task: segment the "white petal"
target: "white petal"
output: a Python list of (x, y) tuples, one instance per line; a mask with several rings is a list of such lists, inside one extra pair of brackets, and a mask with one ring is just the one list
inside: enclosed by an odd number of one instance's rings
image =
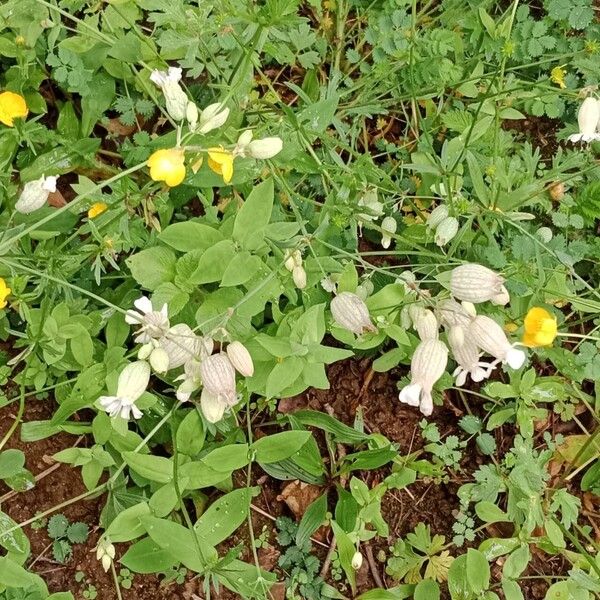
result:
[(125, 320), (127, 324), (131, 325), (135, 325), (139, 324), (143, 322), (143, 316), (139, 313), (133, 310), (128, 310), (125, 315)]
[(419, 384), (411, 384), (406, 386), (400, 391), (399, 398), (400, 401), (411, 406), (419, 406), (420, 401), (420, 397), (422, 390), (422, 386)]
[(421, 396), (420, 409), (421, 413), (425, 416), (430, 416), (433, 411), (433, 400), (430, 392), (423, 391)]
[(150, 80), (158, 86), (161, 87), (166, 83), (168, 76), (166, 72), (157, 70), (153, 70), (150, 76)]
[(204, 389), (201, 395), (201, 409), (206, 420), (211, 423), (215, 423), (221, 420), (224, 414), (226, 406), (223, 402), (221, 402), (217, 396), (210, 393)]
[(134, 305), (142, 314), (146, 314), (154, 311), (153, 310), (152, 304), (149, 298), (145, 296), (143, 296), (138, 299), (134, 301)]
[(525, 353), (523, 351), (516, 348), (512, 348), (507, 351), (505, 359), (506, 363), (513, 369), (519, 369), (524, 364), (526, 357)]
[(49, 176), (44, 179), (42, 186), (43, 189), (47, 191), (52, 193), (56, 192), (56, 190), (57, 176)]
[(169, 67), (168, 69), (167, 78), (172, 82), (176, 83), (180, 81), (182, 77), (182, 69), (177, 67)]

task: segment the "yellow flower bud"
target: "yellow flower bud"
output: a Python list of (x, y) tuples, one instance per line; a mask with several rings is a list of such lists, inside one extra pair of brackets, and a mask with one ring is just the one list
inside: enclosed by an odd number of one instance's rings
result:
[(150, 156), (147, 162), (150, 169), (150, 176), (153, 181), (163, 181), (170, 187), (178, 186), (185, 178), (186, 171), (184, 161), (184, 150), (177, 148), (162, 149), (155, 152)]
[(7, 298), (11, 293), (11, 288), (7, 287), (5, 280), (2, 278), (0, 278), (0, 309), (6, 308), (7, 304)]
[(95, 218), (107, 210), (108, 206), (105, 202), (97, 202), (92, 205), (89, 209), (87, 214), (89, 219), (93, 219)]

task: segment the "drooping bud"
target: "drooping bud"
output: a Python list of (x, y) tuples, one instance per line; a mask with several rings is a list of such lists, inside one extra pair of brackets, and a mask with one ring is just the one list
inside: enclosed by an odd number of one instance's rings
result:
[(468, 335), (479, 348), (514, 369), (518, 369), (525, 363), (525, 353), (512, 345), (508, 340), (502, 327), (489, 317), (484, 315), (478, 315), (471, 323), (468, 330)]
[(205, 134), (213, 130), (222, 126), (226, 121), (229, 115), (229, 108), (225, 107), (222, 103), (213, 103), (201, 111), (197, 132), (201, 134)]
[(376, 328), (371, 321), (368, 309), (364, 301), (355, 294), (345, 291), (337, 295), (331, 302), (330, 306), (333, 319), (341, 327), (358, 335), (360, 335), (368, 331), (375, 332)]
[(505, 279), (488, 268), (478, 264), (470, 263), (458, 266), (451, 271), (450, 286), (450, 290), (453, 296), (458, 299), (474, 303), (475, 304), (491, 300), (495, 297), (501, 297), (506, 291), (503, 285)]
[(224, 352), (219, 352), (204, 359), (200, 365), (200, 373), (204, 387), (209, 392), (217, 396), (228, 396), (235, 395), (235, 370), (229, 358)]
[(160, 345), (166, 352), (169, 358), (169, 369), (175, 369), (194, 359), (201, 360), (211, 355), (213, 350), (213, 341), (211, 338), (198, 336), (194, 332), (186, 323), (180, 323), (170, 328), (160, 340)]
[(252, 358), (246, 347), (240, 341), (234, 341), (228, 345), (226, 349), (227, 355), (235, 369), (244, 377), (251, 377), (254, 373), (254, 367)]
[(449, 211), (446, 205), (441, 204), (434, 208), (427, 219), (427, 225), (429, 229), (434, 229), (443, 221), (449, 216)]
[(201, 391), (200, 406), (203, 414), (207, 421), (211, 423), (216, 423), (222, 419), (227, 406), (224, 402), (220, 400), (219, 396), (210, 392), (205, 388)]
[(432, 339), (437, 339), (439, 332), (439, 324), (433, 312), (418, 305), (414, 304), (409, 306), (409, 312), (413, 327), (421, 340)]
[[(367, 279), (357, 286), (356, 291), (356, 295), (363, 300), (365, 300), (373, 293), (374, 289), (374, 283), (369, 279)], [(334, 291), (336, 290), (331, 290)]]
[(169, 67), (167, 72), (155, 70), (150, 74), (150, 80), (160, 87), (165, 98), (167, 113), (176, 121), (180, 121), (185, 118), (188, 105), (188, 98), (186, 94), (179, 84), (182, 74), (182, 68)]
[(351, 565), (353, 569), (353, 570), (357, 571), (361, 568), (363, 561), (363, 557), (361, 553), (357, 550), (354, 554), (351, 561)]
[(456, 386), (461, 387), (466, 381), (467, 375), (470, 375), (472, 380), (476, 382), (480, 382), (491, 374), (491, 366), (479, 361), (480, 355), (479, 349), (471, 339), (465, 335), (465, 332), (462, 327), (452, 327), (448, 333), (448, 341), (453, 357), (458, 364), (453, 374), (456, 379)]
[(435, 242), (437, 246), (442, 247), (455, 237), (459, 228), (459, 221), (454, 217), (448, 216), (438, 225), (435, 231)]
[(188, 123), (190, 130), (194, 130), (198, 122), (199, 112), (197, 106), (193, 101), (189, 101), (187, 105), (186, 112), (186, 119)]
[(108, 571), (116, 555), (116, 551), (114, 545), (106, 538), (101, 538), (98, 543), (96, 550), (96, 556), (97, 560), (101, 561), (102, 567), (105, 572), (109, 572)]
[(434, 385), (443, 374), (447, 365), (448, 357), (448, 350), (444, 343), (436, 339), (428, 339), (418, 344), (411, 361), (411, 383), (401, 390), (399, 396), (400, 401), (411, 406), (419, 406), (422, 413), (427, 417), (433, 413), (433, 401), (431, 393)]
[(389, 249), (392, 240), (391, 235), (395, 234), (397, 227), (397, 221), (393, 217), (389, 216), (383, 219), (381, 225), (382, 231), (383, 229), (381, 244), (384, 249)]
[(292, 278), (296, 287), (301, 290), (305, 288), (307, 283), (307, 278), (305, 269), (301, 266), (295, 266), (292, 271)]
[(50, 193), (56, 191), (57, 176), (52, 176), (48, 177), (42, 176), (39, 179), (26, 183), (20, 196), (15, 205), (15, 210), (20, 213), (24, 214), (28, 214), (37, 210), (45, 205)]
[(169, 356), (165, 350), (161, 346), (153, 349), (149, 357), (149, 361), (151, 366), (154, 371), (159, 374), (163, 374), (167, 372), (169, 368)]
[(579, 129), (579, 133), (569, 136), (568, 140), (571, 142), (589, 142), (600, 139), (600, 135), (596, 131), (600, 118), (600, 103), (594, 98), (590, 96), (585, 99), (579, 109), (577, 118)]
[(283, 142), (279, 137), (269, 137), (252, 141), (247, 145), (246, 154), (251, 157), (257, 159), (269, 159), (274, 157), (282, 150)]

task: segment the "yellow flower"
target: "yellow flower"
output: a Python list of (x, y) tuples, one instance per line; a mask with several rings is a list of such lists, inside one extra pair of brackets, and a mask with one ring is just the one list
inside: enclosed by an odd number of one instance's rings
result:
[(0, 278), (0, 309), (5, 308), (7, 304), (6, 298), (11, 294), (11, 288), (7, 287), (5, 280), (2, 278)]
[(13, 127), (15, 118), (24, 118), (28, 115), (28, 110), (26, 102), (23, 96), (13, 92), (8, 91), (0, 93), (0, 122), (9, 127)]
[(105, 202), (97, 202), (92, 205), (89, 209), (87, 214), (89, 219), (93, 219), (95, 218), (107, 210), (108, 206)]
[(163, 181), (170, 187), (178, 186), (185, 179), (186, 171), (184, 160), (184, 150), (176, 148), (162, 149), (155, 152), (150, 156), (147, 162), (150, 169), (150, 177), (155, 181)]
[(528, 312), (524, 321), (524, 333), (522, 341), (525, 346), (532, 347), (538, 347), (551, 345), (557, 335), (557, 321), (556, 317), (541, 307), (533, 307)]
[(566, 88), (565, 79), (566, 74), (566, 70), (561, 66), (557, 66), (552, 69), (550, 78), (552, 82), (556, 84), (562, 89)]
[(213, 148), (208, 149), (208, 165), (212, 171), (222, 176), (225, 183), (229, 183), (233, 175), (233, 167), (234, 157), (233, 153), (221, 147)]

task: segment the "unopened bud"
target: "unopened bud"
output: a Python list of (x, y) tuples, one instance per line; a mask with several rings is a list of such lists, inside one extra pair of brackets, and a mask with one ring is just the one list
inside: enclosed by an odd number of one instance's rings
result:
[(252, 358), (246, 347), (240, 341), (234, 341), (228, 345), (226, 349), (227, 355), (235, 369), (244, 377), (251, 377), (254, 373), (254, 367)]
[(443, 204), (441, 204), (434, 208), (427, 219), (427, 225), (430, 229), (434, 229), (445, 219), (449, 216), (449, 212), (447, 206)]
[(472, 263), (468, 263), (455, 268), (451, 271), (450, 286), (451, 293), (454, 297), (463, 300), (474, 303), (486, 302), (507, 292), (503, 285), (504, 281), (503, 277), (491, 270), (481, 265)]
[(367, 331), (375, 332), (376, 328), (371, 321), (368, 309), (364, 301), (355, 294), (348, 292), (340, 292), (331, 302), (330, 306), (333, 319), (340, 326), (360, 336)]
[(437, 227), (435, 231), (435, 244), (440, 247), (445, 245), (455, 237), (458, 232), (459, 226), (458, 220), (454, 217), (449, 216), (444, 219)]
[(352, 558), (351, 565), (354, 570), (357, 571), (361, 568), (363, 562), (363, 558), (362, 554), (358, 551), (356, 551)]
[(292, 271), (292, 275), (293, 281), (296, 287), (301, 290), (305, 288), (307, 283), (307, 278), (305, 269), (301, 266), (295, 266)]

